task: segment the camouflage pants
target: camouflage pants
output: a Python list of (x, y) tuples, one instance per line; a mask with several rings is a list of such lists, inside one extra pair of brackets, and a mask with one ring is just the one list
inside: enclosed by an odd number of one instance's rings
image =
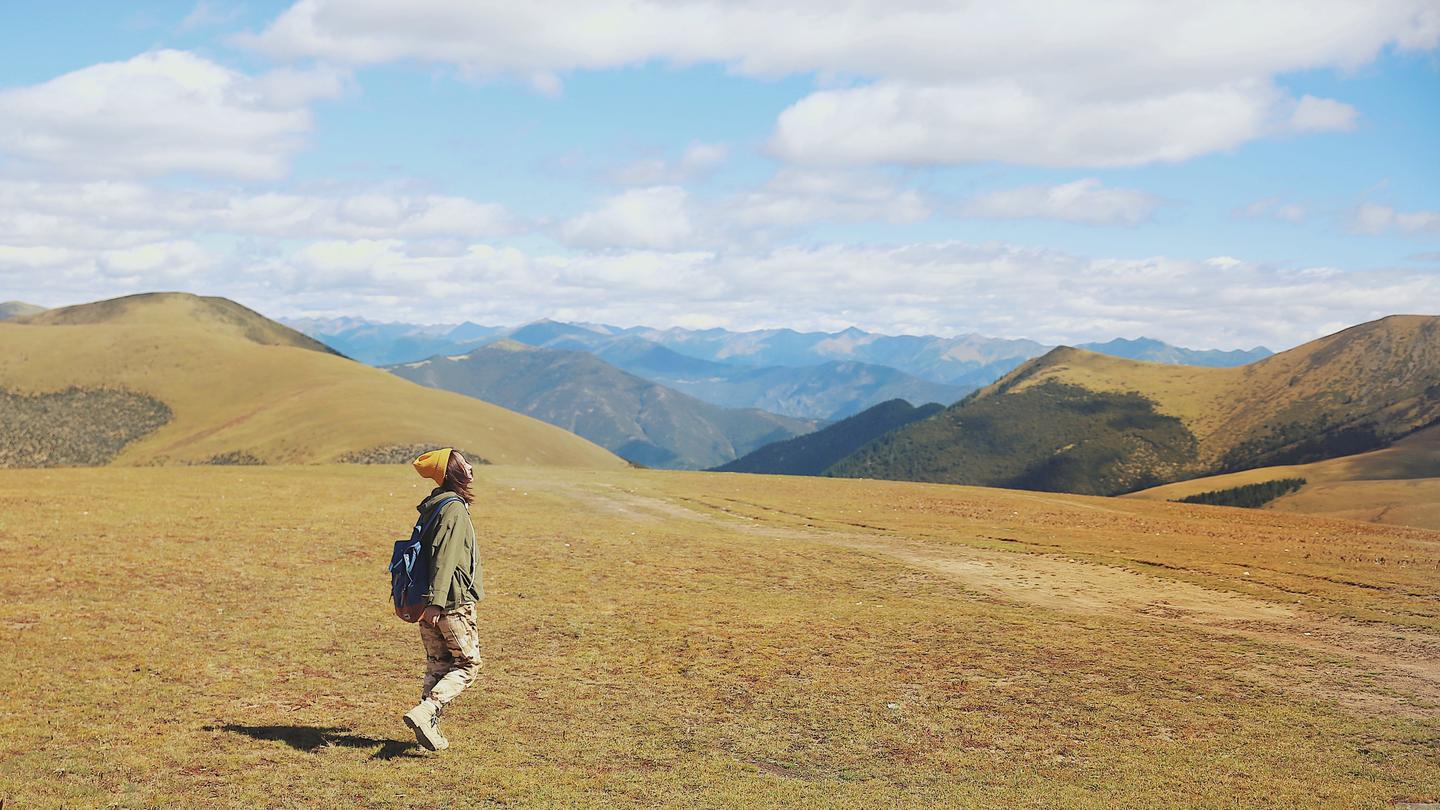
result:
[(431, 698), (443, 706), (452, 700), (475, 680), (483, 664), (480, 654), (474, 603), (444, 612), (434, 625), (422, 621), (419, 626), (426, 654), (426, 664), (422, 690), (422, 699)]

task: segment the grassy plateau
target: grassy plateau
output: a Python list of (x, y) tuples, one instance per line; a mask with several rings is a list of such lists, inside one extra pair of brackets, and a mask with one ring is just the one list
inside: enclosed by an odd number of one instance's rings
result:
[(499, 465), (479, 468), (475, 509), (488, 595), (478, 609), (486, 663), (481, 679), (445, 713), (450, 751), (423, 752), (398, 718), (417, 696), (423, 662), (417, 630), (391, 617), (384, 566), (428, 487), (405, 466), (331, 466), (0, 470), (0, 803), (5, 807), (381, 807), (586, 806), (1385, 807), (1396, 801), (1440, 801), (1440, 532), (1265, 511), (907, 483), (631, 470), (574, 470)]

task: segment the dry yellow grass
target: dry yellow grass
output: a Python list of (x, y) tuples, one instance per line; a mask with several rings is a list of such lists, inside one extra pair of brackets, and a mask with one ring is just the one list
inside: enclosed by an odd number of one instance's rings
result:
[(1320, 515), (1370, 522), (1419, 527), (1440, 530), (1440, 477), (1427, 479), (1342, 481), (1308, 486), (1269, 505), (1275, 511)]
[(236, 337), (264, 345), (296, 347), (331, 353), (335, 350), (320, 342), (228, 299), (175, 292), (140, 294), (41, 311), (24, 317), (20, 322), (37, 325), (125, 324), (135, 326), (174, 326), (180, 324), (203, 325), (208, 332)]
[(1203, 477), (1144, 490), (1124, 497), (1151, 500), (1176, 500), (1200, 493), (1287, 478), (1302, 478), (1308, 483), (1301, 490), (1267, 505), (1269, 509), (1435, 529), (1440, 529), (1440, 425), (1417, 432), (1384, 449), (1306, 464), (1265, 467), (1224, 475)]
[(423, 484), (404, 467), (334, 467), (0, 470), (0, 796), (6, 807), (646, 805), (657, 806), (1382, 807), (1392, 800), (1440, 800), (1439, 533), (1260, 512), (902, 483), (706, 474), (495, 467), (482, 469), (476, 510), (488, 592), (479, 612), (488, 664), (481, 682), (446, 713), (453, 749), (437, 756), (418, 751), (397, 716), (415, 697), (422, 662), (415, 630), (388, 615), (383, 568), (392, 539), (405, 531)]
[(443, 436), (492, 462), (620, 469), (625, 462), (604, 449), (559, 428), (478, 400), (419, 386), (382, 371), (334, 355), (285, 344), (284, 328), (258, 317), (251, 321), (227, 311), (224, 317), (207, 317), (205, 299), (174, 294), (113, 307), (117, 311), (49, 311), (38, 318), (80, 323), (61, 325), (0, 323), (0, 388), (27, 393), (53, 392), (71, 386), (121, 388), (155, 397), (171, 407), (172, 422), (127, 447), (114, 463), (128, 465), (199, 462), (223, 454), (242, 451), (270, 464), (334, 460), (346, 453), (380, 446), (433, 443)]

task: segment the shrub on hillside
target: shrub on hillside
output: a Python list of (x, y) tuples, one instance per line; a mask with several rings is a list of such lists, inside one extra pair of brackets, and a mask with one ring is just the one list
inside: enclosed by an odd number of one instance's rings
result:
[(0, 467), (101, 466), (113, 460), (126, 445), (160, 428), (171, 419), (171, 411), (164, 403), (151, 397), (123, 390), (72, 387), (61, 391), (39, 394), (26, 394), (0, 389)]
[(1204, 492), (1178, 499), (1172, 499), (1173, 502), (1229, 506), (1248, 508), (1258, 508), (1282, 496), (1299, 489), (1307, 483), (1305, 478), (1285, 478), (1219, 490)]

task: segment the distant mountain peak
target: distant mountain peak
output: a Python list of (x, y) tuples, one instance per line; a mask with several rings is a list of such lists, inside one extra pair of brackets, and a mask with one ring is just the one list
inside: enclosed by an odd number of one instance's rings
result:
[(7, 301), (0, 304), (0, 321), (11, 320), (28, 317), (46, 311), (44, 307), (20, 301)]

